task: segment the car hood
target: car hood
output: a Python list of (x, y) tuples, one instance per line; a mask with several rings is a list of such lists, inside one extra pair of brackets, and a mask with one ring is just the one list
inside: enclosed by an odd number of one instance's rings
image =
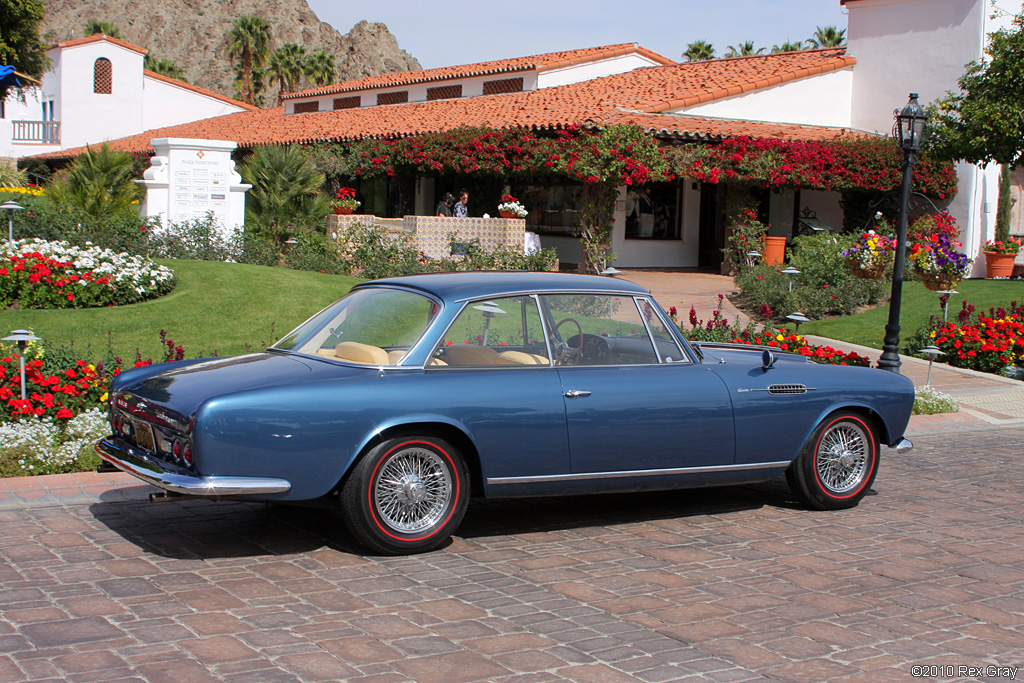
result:
[[(113, 386), (118, 407), (135, 412), (151, 412), (135, 408), (140, 401), (155, 409), (158, 405), (166, 420), (172, 422), (187, 422), (205, 400), (230, 394), (308, 379), (314, 368), (296, 356), (277, 353), (258, 353), (253, 354), (178, 364), (161, 372), (158, 365), (144, 368), (150, 372), (140, 373), (141, 368), (124, 373)], [(131, 403), (130, 408), (120, 403)]]
[(775, 354), (777, 362), (805, 363), (810, 361), (807, 357), (773, 347), (728, 343), (713, 343), (705, 342), (696, 344), (704, 356), (703, 360), (704, 364), (725, 363), (737, 363), (761, 366), (763, 350), (768, 349)]

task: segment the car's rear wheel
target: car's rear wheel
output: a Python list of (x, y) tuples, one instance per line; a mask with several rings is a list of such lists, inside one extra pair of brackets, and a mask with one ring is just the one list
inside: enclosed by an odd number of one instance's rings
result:
[(863, 416), (850, 412), (833, 413), (820, 423), (786, 474), (791, 488), (808, 506), (817, 509), (842, 509), (856, 506), (868, 491), (876, 475), (879, 461), (879, 442), (874, 428)]
[(450, 444), (436, 437), (403, 436), (386, 440), (373, 448), (358, 461), (342, 489), (341, 499), (347, 525), (359, 541), (369, 548), (381, 554), (396, 555), (425, 552), (441, 547), (462, 521), (468, 502), (468, 485), (465, 465), (460, 455)]

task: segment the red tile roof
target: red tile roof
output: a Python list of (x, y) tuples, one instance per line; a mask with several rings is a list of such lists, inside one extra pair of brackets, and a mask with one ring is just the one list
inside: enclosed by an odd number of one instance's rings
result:
[(260, 109), (253, 105), (248, 104), (199, 87), (149, 70), (144, 70), (144, 76), (159, 81), (212, 98), (249, 111), (256, 111)]
[(282, 99), (306, 98), (338, 93), (401, 86), (436, 81), (441, 81), (488, 75), (534, 70), (544, 71), (631, 54), (639, 54), (663, 65), (675, 64), (672, 60), (632, 43), (620, 44), (548, 53), (531, 56), (415, 71), (389, 73), (320, 87), (287, 94)]
[(120, 39), (109, 36), (105, 34), (94, 34), (94, 35), (86, 37), (57, 42), (53, 47), (58, 48), (67, 48), (97, 42), (106, 41), (138, 53), (144, 55), (149, 54), (147, 49), (134, 45)]
[[(241, 147), (271, 144), (408, 136), (469, 126), (473, 127), (555, 129), (574, 124), (595, 123), (601, 125), (633, 121), (652, 130), (679, 137), (704, 139), (743, 135), (779, 137), (790, 139), (828, 139), (842, 133), (844, 129), (708, 118), (666, 113), (671, 110), (851, 66), (855, 61), (841, 49), (827, 49), (651, 67), (588, 81), (526, 92), (287, 115), (282, 107), (232, 114), (150, 131), (110, 142), (114, 147), (135, 152), (151, 152), (150, 139), (168, 137), (233, 140)], [(84, 151), (80, 148), (44, 155), (50, 157), (70, 157)]]

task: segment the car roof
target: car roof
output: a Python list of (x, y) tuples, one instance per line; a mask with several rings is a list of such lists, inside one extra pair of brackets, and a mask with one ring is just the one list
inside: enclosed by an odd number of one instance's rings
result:
[(458, 301), (464, 299), (533, 292), (611, 292), (632, 295), (650, 293), (642, 287), (630, 282), (609, 277), (564, 273), (508, 271), (467, 271), (461, 272), (422, 274), (379, 279), (359, 284), (357, 288), (386, 285), (420, 290), (447, 301)]

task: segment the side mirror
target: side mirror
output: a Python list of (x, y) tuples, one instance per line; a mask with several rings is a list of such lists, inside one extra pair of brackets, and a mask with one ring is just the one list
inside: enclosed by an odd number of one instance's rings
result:
[(777, 359), (775, 353), (769, 349), (764, 349), (762, 352), (762, 370), (767, 371), (773, 367)]

